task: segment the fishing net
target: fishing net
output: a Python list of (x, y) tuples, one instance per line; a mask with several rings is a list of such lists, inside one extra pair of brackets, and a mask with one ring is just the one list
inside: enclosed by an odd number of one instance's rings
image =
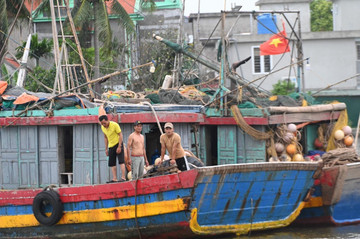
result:
[(236, 105), (232, 105), (231, 108), (234, 118), (237, 123), (238, 126), (245, 132), (250, 135), (254, 138), (258, 140), (266, 140), (272, 138), (272, 134), (271, 133), (263, 132), (257, 130), (250, 126), (244, 119), (239, 109)]
[(342, 110), (337, 121), (334, 126), (328, 141), (328, 144), (326, 150), (327, 152), (331, 150), (336, 149), (337, 147), (335, 140), (335, 133), (337, 130), (341, 130), (344, 126), (348, 125), (348, 117), (347, 110), (345, 109), (343, 110)]

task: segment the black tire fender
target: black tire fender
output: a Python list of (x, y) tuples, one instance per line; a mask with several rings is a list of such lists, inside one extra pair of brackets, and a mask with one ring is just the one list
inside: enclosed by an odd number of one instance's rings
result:
[[(50, 226), (51, 226), (59, 222), (63, 215), (63, 205), (60, 199), (59, 195), (56, 191), (47, 189), (41, 192), (36, 195), (33, 201), (32, 207), (33, 213), (38, 222), (43, 225)], [(50, 209), (51, 211), (46, 212), (45, 209), (46, 207)], [(46, 213), (51, 213), (51, 215), (46, 215)]]

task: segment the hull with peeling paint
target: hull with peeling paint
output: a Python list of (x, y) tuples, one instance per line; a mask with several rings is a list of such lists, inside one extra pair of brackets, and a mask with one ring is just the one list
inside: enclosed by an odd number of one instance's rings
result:
[(312, 177), (317, 166), (315, 163), (277, 163), (273, 164), (265, 163), (255, 163), (257, 164), (235, 165), (231, 165), (217, 168), (214, 173), (207, 172), (207, 168), (203, 168), (199, 169), (199, 175), (196, 180), (190, 223), (190, 228), (195, 232), (202, 235), (228, 233), (245, 234), (252, 231), (284, 227), (288, 225), (296, 219), (304, 205), (304, 200), (313, 183)]
[(338, 226), (360, 223), (360, 204), (359, 200), (360, 194), (360, 178), (359, 174), (360, 168), (360, 163), (353, 163), (345, 165), (337, 166), (330, 168), (323, 168), (320, 179), (315, 181), (314, 190), (310, 199), (306, 204), (299, 217), (294, 223), (303, 225), (310, 224), (312, 225), (317, 224), (322, 224)]
[(228, 233), (242, 234), (252, 230), (283, 227), (292, 222), (299, 213), (303, 206), (303, 201), (309, 189), (313, 183), (313, 175), (318, 166), (314, 163), (259, 163), (255, 164), (245, 164), (214, 166), (195, 169), (177, 174), (160, 176), (127, 182), (102, 185), (60, 188), (58, 190), (65, 212), (59, 222), (53, 226), (41, 226), (36, 220), (32, 213), (32, 203), (35, 195), (42, 190), (22, 190), (0, 191), (0, 237), (66, 237), (83, 238), (101, 236), (123, 238), (138, 238), (140, 232), (143, 238), (177, 238), (192, 237), (196, 235), (210, 235)]

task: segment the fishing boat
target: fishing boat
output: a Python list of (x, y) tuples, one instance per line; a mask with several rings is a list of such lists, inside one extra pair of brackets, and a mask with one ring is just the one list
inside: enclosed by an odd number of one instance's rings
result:
[[(117, 122), (121, 127), (125, 141), (132, 130), (133, 121), (142, 120), (148, 158), (155, 156), (159, 146), (159, 138), (165, 122), (172, 122), (176, 132), (180, 133), (183, 147), (204, 159), (206, 167), (195, 167), (188, 171), (142, 178), (137, 180), (108, 184), (110, 172), (107, 166), (103, 136), (98, 123), (99, 105), (88, 101), (75, 94), (66, 94), (82, 87), (103, 81), (114, 76), (128, 71), (119, 71), (91, 81), (86, 77), (87, 82), (55, 95), (46, 96), (28, 92), (10, 94), (9, 89), (4, 90), (2, 106), (8, 109), (0, 112), (1, 161), (0, 194), (0, 237), (26, 238), (67, 237), (92, 237), (101, 236), (123, 238), (168, 238), (191, 237), (195, 235), (245, 234), (251, 231), (285, 227), (294, 221), (303, 208), (319, 171), (319, 163), (300, 160), (277, 160), (272, 130), (291, 123), (306, 123), (336, 120), (344, 108), (344, 104), (319, 107), (271, 107), (240, 109), (237, 100), (230, 108), (226, 103), (228, 93), (224, 92), (224, 70), (217, 90), (209, 103), (198, 105), (169, 104), (164, 105), (110, 103), (102, 105), (110, 120)], [(242, 101), (253, 101), (254, 96), (270, 97), (257, 89), (240, 82), (244, 87)], [(239, 84), (237, 76), (230, 74), (229, 79)], [(68, 109), (56, 110), (52, 108), (53, 104)], [(295, 128), (291, 141), (298, 141)], [(170, 92), (171, 100), (179, 92)], [(216, 65), (208, 65), (215, 70), (220, 68)], [(157, 37), (161, 42), (171, 43)]]
[[(214, 117), (205, 115), (203, 106), (174, 105), (116, 104), (104, 107), (109, 119), (119, 123), (122, 129), (125, 142), (132, 129), (132, 122), (142, 119), (148, 157), (157, 149), (161, 126), (168, 121), (173, 122), (176, 131), (181, 133), (183, 148), (195, 153), (204, 152), (206, 165), (211, 165), (212, 157), (216, 156), (215, 166), (200, 167), (184, 172), (157, 176), (119, 183), (106, 184), (110, 177), (102, 132), (98, 123), (99, 108), (84, 108), (89, 102), (76, 100), (69, 96), (54, 101), (63, 102), (67, 100), (73, 102), (84, 109), (68, 109), (54, 110), (52, 116), (47, 116), (45, 110), (30, 110), (17, 117), (23, 110), (0, 111), (0, 120), (1, 150), (0, 233), (1, 237), (29, 238), (50, 237), (81, 237), (111, 235), (127, 238), (138, 237), (140, 232), (143, 238), (173, 238), (232, 233), (237, 234), (245, 234), (250, 231), (288, 226), (299, 214), (310, 189), (314, 182), (319, 166), (317, 162), (284, 162), (268, 163), (265, 141), (253, 139), (240, 128), (233, 117)], [(243, 120), (262, 130), (267, 124), (283, 118), (275, 115), (271, 116), (242, 110)], [(328, 117), (335, 117), (339, 112), (334, 112)], [(3, 103), (8, 106), (11, 97)], [(15, 104), (14, 108), (22, 108)], [(292, 117), (292, 113), (285, 116)], [(216, 149), (212, 155), (212, 148)]]
[(176, 174), (165, 175), (126, 182), (87, 186), (63, 187), (54, 188), (50, 186), (43, 189), (13, 190), (0, 191), (1, 204), (0, 227), (0, 237), (26, 238), (57, 237), (87, 238), (102, 235), (116, 236), (116, 238), (137, 238), (140, 234), (144, 238), (168, 238), (191, 237), (195, 235), (211, 235), (225, 233), (232, 233), (243, 234), (253, 230), (260, 230), (285, 226), (292, 222), (300, 212), (304, 204), (303, 200), (313, 182), (312, 176), (318, 167), (317, 163), (286, 163), (272, 164), (265, 163), (261, 164), (243, 164), (206, 167), (194, 169)]

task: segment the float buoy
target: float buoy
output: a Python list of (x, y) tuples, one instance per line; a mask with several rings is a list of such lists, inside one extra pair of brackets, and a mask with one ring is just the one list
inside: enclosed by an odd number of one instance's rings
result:
[(277, 153), (282, 153), (283, 152), (285, 148), (283, 144), (281, 143), (276, 143), (275, 145), (275, 149)]
[(286, 148), (286, 152), (290, 155), (294, 155), (296, 152), (296, 146), (293, 144), (289, 144)]
[(350, 126), (345, 126), (342, 128), (342, 132), (343, 131), (345, 135), (350, 135), (352, 132), (352, 130)]
[(304, 161), (304, 159), (302, 155), (300, 154), (296, 154), (293, 156), (293, 160), (291, 161)]
[(348, 137), (347, 135), (344, 139), (344, 143), (347, 147), (352, 146), (354, 140), (353, 137), (348, 135)]
[(341, 130), (336, 130), (334, 134), (335, 139), (338, 140), (342, 140), (343, 139), (345, 135), (343, 131)]
[(288, 131), (293, 133), (296, 132), (297, 128), (295, 124), (289, 124), (287, 127), (287, 129)]

